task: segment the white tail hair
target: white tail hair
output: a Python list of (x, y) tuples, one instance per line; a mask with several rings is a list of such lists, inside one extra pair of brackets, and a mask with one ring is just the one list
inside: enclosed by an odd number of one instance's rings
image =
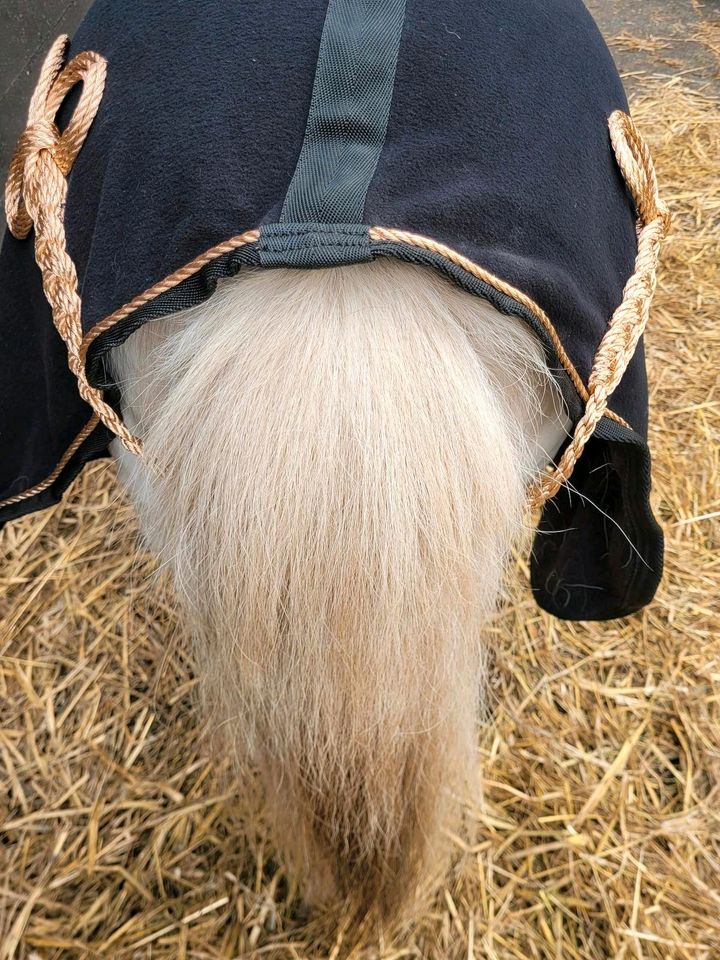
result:
[(336, 894), (350, 896), (360, 910), (375, 905), (390, 914), (412, 893), (418, 876), (435, 864), (441, 836), (459, 804), (447, 799), (475, 775), (475, 723), (484, 682), (483, 624), (494, 609), (508, 550), (523, 527), (527, 485), (545, 458), (539, 447), (556, 447), (562, 436), (562, 403), (537, 339), (526, 327), (424, 267), (381, 261), (323, 270), (248, 270), (221, 284), (208, 303), (141, 327), (111, 358), (122, 391), (124, 419), (144, 440), (144, 460), (118, 450), (122, 474), (137, 506), (143, 532), (171, 570), (194, 635), (198, 669), (208, 706), (229, 734), (241, 765), (261, 770), (277, 843), (314, 901)]

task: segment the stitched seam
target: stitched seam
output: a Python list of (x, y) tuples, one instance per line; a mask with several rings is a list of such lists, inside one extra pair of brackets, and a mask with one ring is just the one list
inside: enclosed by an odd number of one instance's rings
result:
[[(271, 233), (264, 229), (261, 234), (262, 238), (272, 239), (276, 237), (285, 238), (290, 238), (298, 236), (303, 236), (315, 234), (322, 235), (329, 232), (322, 223), (318, 227), (302, 226), (295, 229), (283, 226), (278, 229), (273, 225), (273, 229)], [(342, 238), (347, 237), (367, 239), (367, 229), (359, 224), (357, 229), (336, 227), (332, 227), (332, 235)]]
[[(362, 238), (350, 238), (338, 240), (333, 238), (324, 238), (311, 234), (306, 235), (311, 242), (312, 248), (327, 247), (348, 248), (368, 246), (366, 239), (364, 242)], [(264, 252), (290, 252), (297, 251), (298, 248), (286, 243), (278, 244), (273, 244), (269, 241), (259, 244), (259, 249)]]

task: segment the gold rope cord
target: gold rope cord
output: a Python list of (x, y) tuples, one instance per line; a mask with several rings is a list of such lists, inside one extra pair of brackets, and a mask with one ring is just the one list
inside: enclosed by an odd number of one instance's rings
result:
[(661, 245), (669, 230), (670, 214), (667, 205), (660, 197), (654, 165), (647, 145), (629, 116), (618, 109), (609, 118), (610, 137), (620, 169), (634, 200), (638, 218), (638, 241), (634, 272), (626, 284), (621, 302), (613, 314), (595, 355), (588, 383), (589, 394), (583, 415), (576, 425), (573, 436), (556, 467), (539, 479), (530, 497), (531, 506), (538, 507), (550, 499), (569, 478), (587, 442), (603, 416), (607, 413), (609, 398), (622, 379), (647, 324), (651, 304), (657, 284), (657, 270)]
[[(68, 38), (61, 35), (48, 53), (30, 105), (27, 128), (18, 141), (7, 179), (5, 199), (8, 227), (16, 238), (24, 239), (35, 226), (35, 254), (42, 273), (44, 290), (52, 309), (54, 324), (67, 347), (69, 367), (76, 376), (80, 393), (96, 414), (67, 451), (50, 479), (0, 504), (14, 503), (48, 487), (99, 419), (129, 450), (140, 455), (142, 445), (87, 379), (85, 364), (87, 348), (96, 336), (162, 292), (174, 286), (226, 251), (258, 240), (259, 230), (251, 230), (218, 244), (94, 326), (83, 339), (76, 269), (68, 254), (63, 219), (68, 176), (97, 111), (104, 92), (106, 61), (94, 52), (82, 52), (63, 68)], [(569, 479), (586, 444), (603, 415), (628, 425), (608, 408), (608, 399), (622, 378), (647, 323), (650, 306), (656, 286), (659, 249), (669, 227), (669, 210), (659, 196), (656, 176), (649, 150), (630, 117), (618, 110), (609, 117), (610, 136), (618, 164), (634, 200), (638, 217), (638, 248), (633, 273), (598, 348), (586, 387), (566, 352), (550, 319), (532, 299), (445, 245), (431, 239), (392, 228), (370, 227), (371, 239), (406, 243), (438, 253), (530, 309), (547, 331), (559, 358), (586, 407), (558, 464), (539, 478), (528, 496), (532, 507), (542, 506)], [(84, 86), (72, 117), (62, 134), (55, 123), (56, 113), (66, 95), (80, 81)]]
[(84, 364), (89, 347), (98, 336), (111, 328), (117, 323), (160, 295), (175, 287), (193, 275), (209, 263), (221, 256), (243, 246), (257, 242), (260, 235), (259, 229), (251, 229), (218, 244), (209, 249), (156, 284), (146, 290), (93, 326), (83, 338), (80, 353), (81, 358)]
[(403, 231), (373, 226), (369, 233), (373, 239), (407, 243), (438, 253), (528, 308), (547, 330), (559, 359), (585, 403), (584, 413), (576, 425), (572, 438), (557, 464), (537, 480), (529, 494), (529, 503), (532, 508), (540, 507), (555, 494), (570, 477), (585, 446), (603, 415), (627, 426), (624, 420), (608, 409), (609, 398), (622, 378), (646, 326), (657, 281), (657, 268), (661, 243), (668, 231), (670, 220), (668, 207), (659, 197), (657, 179), (649, 150), (631, 118), (622, 111), (615, 111), (609, 118), (610, 137), (620, 169), (634, 200), (638, 217), (638, 244), (634, 271), (624, 289), (622, 301), (614, 313), (596, 352), (587, 388), (567, 354), (550, 319), (532, 299), (451, 249), (433, 240)]
[(50, 487), (61, 474), (72, 457), (86, 439), (95, 429), (99, 421), (98, 415), (94, 412), (88, 421), (66, 450), (54, 469), (44, 480), (20, 493), (0, 501), (0, 507), (5, 507), (25, 500), (40, 494)]
[[(131, 452), (140, 454), (140, 442), (130, 433), (114, 410), (103, 400), (102, 392), (89, 384), (80, 355), (82, 339), (81, 306), (74, 263), (68, 255), (63, 217), (68, 188), (67, 179), (96, 114), (103, 94), (106, 70), (105, 59), (93, 52), (82, 52), (63, 68), (69, 37), (61, 36), (54, 43), (43, 65), (38, 83), (30, 103), (27, 126), (20, 138), (11, 161), (5, 192), (5, 207), (9, 230), (17, 239), (24, 239), (35, 226), (35, 257), (41, 270), (44, 291), (52, 310), (53, 323), (67, 346), (69, 367), (76, 376), (80, 394), (107, 428), (114, 432)], [(65, 130), (61, 133), (55, 122), (57, 111), (69, 91), (80, 81), (83, 85), (80, 98)]]

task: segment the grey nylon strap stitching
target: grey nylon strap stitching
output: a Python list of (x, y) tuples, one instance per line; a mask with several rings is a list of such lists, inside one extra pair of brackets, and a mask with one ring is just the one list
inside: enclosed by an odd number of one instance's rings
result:
[(300, 155), (282, 209), (279, 222), (362, 223), (365, 199), (383, 147), (393, 92), (398, 54), (405, 13), (405, 0), (330, 0), (323, 29), (310, 109)]

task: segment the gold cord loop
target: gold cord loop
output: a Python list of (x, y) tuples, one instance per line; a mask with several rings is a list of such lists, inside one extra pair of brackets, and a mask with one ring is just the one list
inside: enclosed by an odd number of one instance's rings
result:
[(583, 415), (577, 423), (573, 436), (555, 468), (540, 478), (530, 494), (531, 507), (539, 507), (556, 494), (562, 485), (569, 479), (586, 444), (607, 410), (609, 397), (621, 381), (647, 323), (651, 302), (657, 285), (657, 269), (661, 244), (669, 229), (670, 217), (668, 207), (659, 196), (656, 174), (649, 150), (631, 118), (621, 111), (616, 111), (609, 118), (610, 137), (619, 167), (635, 202), (638, 218), (638, 244), (634, 270), (625, 287), (622, 301), (613, 315), (596, 353), (588, 382), (588, 395)]
[[(19, 139), (6, 182), (5, 203), (9, 229), (16, 238), (24, 239), (35, 226), (35, 252), (55, 325), (67, 347), (69, 367), (77, 378), (80, 393), (101, 421), (132, 453), (141, 454), (141, 442), (127, 430), (119, 416), (103, 399), (101, 391), (90, 386), (85, 372), (80, 300), (75, 267), (68, 254), (63, 219), (68, 176), (98, 110), (104, 90), (106, 63), (98, 54), (84, 51), (63, 67), (68, 38), (60, 36), (45, 60), (30, 106), (27, 127)], [(638, 245), (634, 271), (596, 352), (586, 390), (569, 361), (563, 365), (575, 375), (573, 379), (586, 407), (557, 465), (539, 479), (529, 495), (532, 507), (542, 506), (569, 479), (586, 444), (604, 415), (617, 417), (608, 410), (608, 399), (623, 377), (647, 323), (651, 301), (656, 287), (659, 250), (670, 224), (668, 207), (659, 197), (657, 180), (649, 149), (628, 114), (616, 110), (609, 119), (610, 138), (621, 171), (635, 203), (638, 217)], [(70, 121), (62, 132), (55, 123), (56, 113), (69, 91), (80, 81), (83, 88)], [(376, 239), (406, 239), (405, 233), (372, 227), (369, 234)], [(411, 241), (432, 245), (426, 238), (411, 237)], [(250, 233), (231, 242), (251, 242)], [(561, 343), (555, 346), (564, 356)]]
[[(69, 368), (76, 375), (80, 395), (92, 408), (101, 422), (120, 438), (127, 449), (136, 454), (141, 452), (140, 442), (126, 428), (117, 414), (103, 399), (102, 392), (89, 384), (81, 357), (82, 336), (81, 309), (76, 269), (68, 253), (63, 217), (68, 187), (67, 178), (95, 117), (103, 94), (106, 70), (106, 61), (95, 52), (82, 52), (63, 68), (68, 38), (62, 35), (54, 43), (43, 65), (38, 83), (30, 104), (26, 129), (20, 137), (11, 161), (5, 191), (5, 209), (9, 229), (15, 238), (24, 239), (35, 227), (35, 256), (42, 273), (44, 291), (52, 310), (54, 324), (67, 347)], [(68, 93), (78, 82), (83, 84), (77, 105), (65, 129), (61, 132), (55, 121), (57, 111)]]

